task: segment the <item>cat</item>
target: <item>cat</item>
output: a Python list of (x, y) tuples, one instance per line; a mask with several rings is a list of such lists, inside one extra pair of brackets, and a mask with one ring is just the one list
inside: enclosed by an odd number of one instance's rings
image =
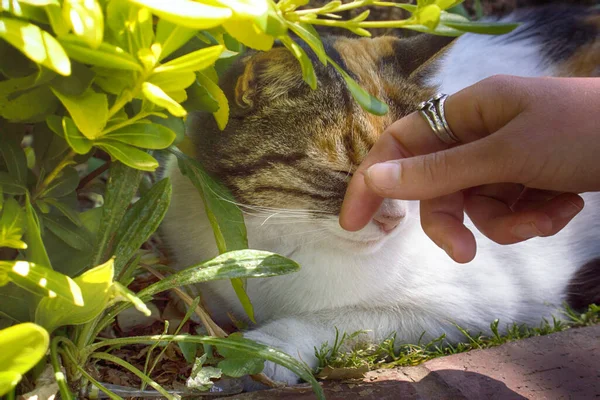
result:
[[(338, 225), (338, 214), (350, 177), (384, 129), (438, 91), (450, 94), (488, 77), (502, 83), (501, 74), (525, 76), (600, 76), (600, 12), (588, 8), (548, 6), (517, 11), (501, 20), (524, 23), (512, 33), (501, 36), (466, 34), (455, 40), (426, 34), (404, 39), (390, 36), (371, 38), (323, 37), (326, 52), (365, 88), (390, 106), (387, 116), (369, 115), (353, 100), (339, 72), (314, 62), (318, 79), (318, 90), (311, 90), (302, 80), (300, 65), (283, 46), (265, 52), (250, 52), (240, 58), (220, 79), (232, 109), (226, 130), (219, 131), (210, 114), (198, 114), (189, 132), (199, 159), (207, 171), (227, 186), (244, 212), (250, 248), (272, 251), (297, 261), (302, 267), (298, 273), (265, 279), (248, 279), (247, 292), (254, 306), (256, 322), (244, 336), (280, 349), (313, 367), (317, 365), (314, 348), (335, 338), (335, 328), (347, 333), (368, 329), (371, 340), (380, 341), (395, 331), (398, 343), (411, 343), (445, 334), (450, 343), (463, 337), (454, 324), (474, 332), (489, 332), (490, 323), (497, 318), (503, 327), (513, 322), (538, 325), (543, 318), (559, 317), (564, 300), (580, 306), (600, 299), (600, 248), (597, 244), (600, 231), (600, 194), (585, 194), (586, 207), (560, 234), (509, 246), (496, 245), (473, 229), (479, 245), (475, 260), (465, 265), (456, 264), (424, 234), (419, 222), (418, 202), (386, 199), (372, 222), (359, 232), (346, 232)], [(173, 183), (173, 199), (160, 231), (178, 266), (182, 268), (219, 254), (198, 192), (170, 159), (165, 171)], [(231, 325), (230, 312), (240, 321), (249, 322), (229, 282), (217, 281), (199, 286), (207, 307), (219, 325)], [(291, 384), (298, 382), (298, 376), (282, 367), (266, 362), (265, 373), (273, 379)]]

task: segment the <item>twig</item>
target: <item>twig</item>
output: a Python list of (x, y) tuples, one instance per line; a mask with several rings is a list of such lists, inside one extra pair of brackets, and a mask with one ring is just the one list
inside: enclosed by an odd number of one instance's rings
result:
[(81, 179), (76, 191), (78, 191), (82, 189), (93, 180), (105, 172), (110, 166), (111, 162), (110, 160), (106, 162), (101, 166), (97, 168)]

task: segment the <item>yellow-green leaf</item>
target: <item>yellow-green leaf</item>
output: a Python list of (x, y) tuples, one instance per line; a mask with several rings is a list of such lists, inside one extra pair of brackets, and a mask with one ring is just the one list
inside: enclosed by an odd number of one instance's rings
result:
[(0, 221), (0, 247), (8, 247), (20, 249), (26, 249), (27, 246), (21, 239), (23, 235), (24, 213), (17, 201), (12, 197), (10, 197), (5, 200)]
[(91, 141), (87, 138), (81, 134), (77, 127), (71, 118), (67, 117), (63, 117), (62, 122), (62, 127), (65, 138), (70, 147), (78, 154), (87, 154), (91, 149), (93, 145)]
[(134, 3), (147, 7), (156, 15), (175, 24), (195, 29), (209, 29), (217, 26), (232, 16), (232, 11), (228, 8), (212, 6), (189, 0), (130, 0)]
[(439, 6), (434, 4), (431, 4), (426, 6), (421, 9), (418, 9), (414, 16), (417, 20), (418, 23), (427, 27), (433, 31), (439, 23), (441, 14), (441, 10)]
[(25, 210), (26, 226), (25, 241), (28, 245), (26, 252), (27, 260), (40, 265), (51, 269), (52, 267), (51, 263), (44, 244), (41, 237), (41, 233), (39, 221), (33, 208), (28, 194), (26, 192)]
[(281, 41), (292, 53), (298, 61), (300, 63), (303, 79), (314, 91), (317, 87), (317, 79), (316, 74), (314, 68), (310, 59), (302, 47), (300, 46), (289, 37), (282, 37)]
[(24, 374), (32, 368), (44, 357), (49, 345), (49, 336), (48, 332), (38, 325), (31, 323), (24, 323), (0, 330), (0, 365), (0, 396), (4, 395), (14, 388)]
[(0, 269), (7, 273), (10, 280), (19, 286), (32, 292), (43, 295), (50, 299), (55, 298), (59, 298), (66, 303), (78, 307), (84, 304), (82, 293), (78, 285), (68, 276), (41, 265), (25, 261), (0, 261)]
[(35, 322), (51, 332), (60, 326), (71, 325), (79, 325), (90, 321), (99, 315), (105, 308), (111, 297), (111, 288), (114, 276), (114, 271), (113, 260), (111, 259), (105, 263), (89, 270), (74, 279), (75, 282), (81, 289), (84, 305), (81, 307), (75, 306), (71, 303), (61, 298), (45, 298), (40, 301), (35, 313)]
[(179, 90), (183, 90), (189, 87), (196, 79), (196, 73), (189, 71), (182, 72), (178, 71), (173, 71), (169, 72), (156, 73), (152, 74), (148, 80), (148, 82), (160, 87), (163, 91), (168, 92)]
[(81, 39), (74, 35), (67, 35), (60, 38), (60, 42), (70, 57), (82, 63), (108, 68), (129, 70), (136, 71), (142, 71), (142, 66), (136, 59), (120, 47), (114, 46), (104, 42), (96, 49), (91, 48)]
[(310, 46), (317, 56), (318, 60), (326, 66), (327, 61), (326, 54), (323, 44), (318, 33), (312, 25), (304, 23), (290, 23), (289, 26), (291, 30), (295, 33)]
[(150, 155), (144, 151), (140, 150), (135, 147), (126, 144), (115, 140), (110, 140), (103, 138), (96, 142), (96, 146), (102, 149), (111, 155), (115, 159), (132, 168), (147, 171), (154, 171), (159, 165), (157, 161)]
[(96, 0), (65, 0), (63, 7), (63, 18), (70, 22), (71, 28), (74, 34), (81, 38), (92, 48), (97, 48), (102, 42), (104, 31), (104, 18), (102, 10), (100, 6)]
[(178, 117), (182, 117), (187, 114), (186, 110), (179, 104), (165, 93), (161, 88), (149, 82), (144, 82), (142, 86), (142, 91), (145, 97), (150, 101), (160, 107), (165, 108), (172, 114)]
[(378, 115), (385, 115), (389, 110), (388, 105), (369, 93), (363, 88), (345, 71), (334, 61), (328, 56), (328, 62), (334, 66), (342, 76), (346, 83), (348, 88), (356, 102), (363, 108), (373, 114)]
[(118, 141), (127, 144), (143, 148), (152, 149), (164, 149), (171, 145), (176, 136), (174, 132), (166, 127), (165, 126), (153, 123), (135, 123), (106, 134), (102, 139), (109, 139)]
[(188, 28), (183, 26), (177, 25), (164, 19), (160, 19), (157, 24), (156, 33), (156, 43), (161, 46), (159, 60), (162, 60), (189, 41), (196, 33), (197, 29)]
[(37, 26), (30, 23), (19, 20), (8, 18), (0, 18), (0, 38), (2, 38), (19, 50), (26, 56), (35, 62), (66, 76), (71, 73), (71, 68), (70, 61), (60, 43), (50, 34), (42, 30)]
[(106, 94), (95, 92), (91, 89), (86, 90), (82, 95), (76, 96), (71, 96), (52, 89), (54, 93), (68, 110), (78, 129), (82, 132), (85, 137), (92, 140), (101, 136), (102, 131), (106, 124), (108, 117), (108, 100)]
[(197, 81), (200, 85), (206, 89), (213, 99), (217, 101), (219, 108), (217, 111), (213, 112), (214, 117), (220, 130), (224, 130), (228, 122), (229, 116), (229, 105), (227, 99), (225, 95), (219, 86), (206, 75), (201, 72), (197, 74)]
[(195, 51), (177, 58), (157, 67), (154, 71), (155, 73), (174, 72), (195, 72), (212, 66), (219, 57), (225, 48), (223, 45), (217, 45)]
[(229, 20), (223, 23), (223, 26), (231, 36), (248, 47), (260, 50), (267, 51), (271, 49), (274, 43), (274, 38), (271, 36), (265, 33), (251, 20)]

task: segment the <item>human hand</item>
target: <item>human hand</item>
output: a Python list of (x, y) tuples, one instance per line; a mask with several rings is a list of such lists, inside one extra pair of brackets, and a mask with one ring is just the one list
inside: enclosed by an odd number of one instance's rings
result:
[(445, 114), (449, 125), (462, 144), (449, 146), (436, 137), (427, 123), (417, 112), (395, 122), (383, 134), (355, 173), (349, 185), (340, 215), (340, 223), (343, 228), (352, 231), (359, 230), (369, 222), (384, 198), (421, 200), (421, 223), (426, 234), (456, 261), (462, 263), (471, 261), (477, 252), (473, 234), (463, 224), (465, 212), (484, 235), (501, 244), (515, 243), (537, 236), (550, 236), (561, 230), (583, 207), (583, 199), (575, 193), (600, 190), (600, 78), (522, 78), (507, 76), (496, 76), (484, 80), (449, 97), (445, 104)]

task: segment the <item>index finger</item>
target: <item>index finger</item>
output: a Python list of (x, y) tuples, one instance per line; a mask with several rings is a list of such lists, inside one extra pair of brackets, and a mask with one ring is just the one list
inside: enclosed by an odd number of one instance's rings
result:
[[(359, 230), (369, 222), (381, 204), (383, 199), (372, 192), (365, 183), (365, 172), (371, 166), (377, 163), (440, 151), (451, 147), (440, 140), (433, 132), (431, 128), (418, 112), (414, 112), (395, 122), (387, 128), (358, 168), (349, 184), (340, 214), (340, 225), (345, 229), (351, 231)], [(445, 116), (450, 127), (461, 143), (468, 143), (494, 132), (516, 116), (523, 108), (521, 91), (517, 90), (523, 78), (507, 77), (492, 77), (450, 96), (445, 103)]]

